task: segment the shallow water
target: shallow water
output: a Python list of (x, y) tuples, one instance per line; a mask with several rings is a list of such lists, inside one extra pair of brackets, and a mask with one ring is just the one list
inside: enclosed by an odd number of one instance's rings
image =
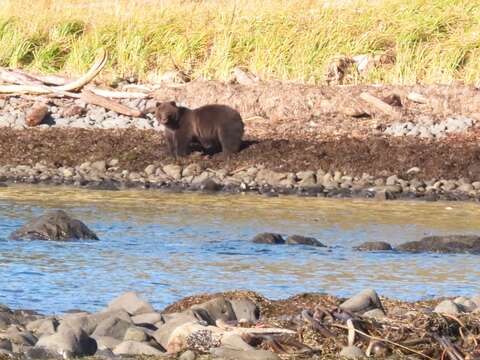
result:
[[(142, 190), (112, 192), (85, 190), (64, 187), (13, 186), (0, 189), (0, 302), (15, 308), (29, 308), (48, 313), (58, 313), (69, 309), (98, 310), (119, 294), (132, 290), (138, 291), (159, 309), (183, 297), (197, 293), (242, 289), (256, 290), (271, 298), (283, 298), (301, 292), (324, 292), (337, 295), (348, 296), (366, 287), (373, 287), (382, 295), (407, 300), (417, 300), (435, 296), (470, 295), (480, 292), (480, 257), (473, 255), (457, 255), (382, 253), (365, 253), (352, 251), (351, 247), (365, 241), (384, 240), (394, 245), (432, 234), (474, 234), (480, 227), (480, 206), (472, 203), (379, 202), (363, 200), (339, 200), (293, 197), (274, 198), (251, 195), (176, 194)], [(9, 241), (8, 235), (25, 222), (51, 208), (62, 208), (82, 220), (99, 235), (101, 241), (81, 241), (65, 243), (42, 241)], [(257, 233), (266, 231), (313, 236), (328, 245), (328, 249), (303, 246), (275, 246), (253, 244), (249, 240)]]

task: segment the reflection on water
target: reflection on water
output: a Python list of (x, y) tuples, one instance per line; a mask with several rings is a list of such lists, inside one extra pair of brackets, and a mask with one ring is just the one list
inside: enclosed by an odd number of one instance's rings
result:
[[(31, 308), (50, 313), (76, 308), (95, 310), (103, 306), (115, 296), (129, 290), (139, 291), (157, 307), (161, 308), (184, 296), (196, 293), (220, 291), (230, 289), (252, 289), (275, 299), (306, 291), (324, 292), (346, 296), (366, 287), (373, 287), (383, 295), (409, 300), (442, 295), (472, 294), (479, 291), (480, 257), (471, 255), (410, 255), (394, 253), (361, 253), (352, 251), (351, 247), (365, 241), (382, 240), (395, 244), (418, 239), (428, 234), (478, 233), (480, 228), (480, 206), (470, 203), (384, 202), (287, 197), (270, 198), (251, 195), (172, 194), (155, 191), (135, 191), (107, 192), (58, 187), (53, 188), (17, 186), (0, 189), (0, 302), (16, 308)], [(51, 208), (62, 208), (87, 223), (102, 240), (61, 243), (41, 241), (7, 241), (8, 234), (25, 222)], [(249, 241), (256, 233), (265, 231), (313, 236), (328, 245), (329, 249), (298, 246), (273, 246), (253, 244)]]

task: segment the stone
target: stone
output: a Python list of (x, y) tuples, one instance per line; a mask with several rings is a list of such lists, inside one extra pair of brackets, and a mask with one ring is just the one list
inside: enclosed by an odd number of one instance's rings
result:
[(137, 325), (146, 324), (155, 324), (161, 321), (162, 321), (162, 316), (160, 313), (154, 312), (150, 312), (152, 313), (147, 313), (141, 314), (131, 317), (132, 322)]
[(196, 163), (192, 163), (184, 168), (182, 172), (182, 176), (184, 177), (193, 176), (197, 176), (201, 174), (203, 170), (201, 166), (200, 165)]
[(283, 238), (280, 234), (272, 233), (260, 233), (255, 236), (252, 240), (252, 242), (256, 243), (265, 244), (285, 244), (285, 240)]
[(397, 249), (401, 251), (412, 252), (427, 252), (450, 253), (465, 253), (480, 254), (480, 237), (473, 235), (449, 235), (445, 236), (428, 236), (423, 238), (419, 241), (414, 241), (405, 243), (398, 246)]
[(370, 242), (365, 242), (361, 244), (358, 246), (354, 247), (354, 250), (361, 251), (389, 251), (393, 250), (392, 246), (389, 243), (380, 241), (374, 241)]
[(467, 298), (463, 297), (459, 297), (453, 300), (455, 304), (459, 305), (462, 311), (465, 312), (472, 312), (477, 309), (478, 305), (473, 301)]
[(307, 237), (299, 235), (292, 235), (287, 238), (286, 243), (289, 244), (296, 244), (313, 246), (320, 247), (326, 247), (326, 246), (316, 239), (312, 237)]
[(110, 350), (114, 349), (117, 346), (122, 342), (121, 340), (113, 338), (114, 337), (104, 336), (97, 336), (93, 338), (96, 340), (98, 349), (101, 350), (109, 349)]
[(92, 231), (82, 222), (69, 216), (64, 210), (55, 210), (38, 217), (27, 223), (10, 235), (10, 239), (17, 240), (23, 239), (28, 240), (47, 240), (62, 241), (84, 239), (89, 239), (98, 240), (97, 235)]
[(38, 335), (49, 335), (54, 334), (59, 323), (58, 322), (55, 318), (48, 318), (46, 319), (40, 319), (29, 322), (26, 326), (26, 329)]
[(366, 289), (355, 295), (340, 305), (340, 308), (356, 313), (357, 312), (365, 312), (369, 310), (376, 309), (380, 309), (385, 313), (383, 306), (375, 290), (371, 289)]
[(107, 168), (106, 163), (106, 161), (102, 160), (98, 161), (96, 161), (90, 164), (90, 170), (94, 170), (101, 173), (105, 172)]
[(367, 311), (361, 315), (364, 317), (379, 320), (385, 319), (386, 317), (385, 313), (382, 310), (378, 309), (374, 309)]
[(55, 351), (49, 350), (43, 347), (39, 347), (35, 346), (36, 347), (31, 347), (26, 349), (25, 352), (25, 358), (29, 360), (41, 360), (50, 359), (48, 360), (55, 359), (64, 359), (64, 357)]
[(199, 183), (198, 182), (192, 187), (198, 190), (209, 192), (213, 192), (217, 191), (221, 189), (221, 185), (211, 178), (207, 178)]
[(158, 356), (162, 356), (163, 354), (161, 351), (146, 343), (139, 342), (135, 341), (125, 341), (117, 345), (113, 350), (114, 355), (137, 355)]
[(457, 315), (461, 313), (462, 312), (460, 306), (454, 302), (450, 300), (445, 300), (443, 301), (437, 305), (433, 311), (437, 313), (443, 313), (451, 315)]
[(123, 340), (126, 341), (131, 341), (144, 342), (148, 340), (148, 337), (146, 333), (142, 328), (138, 327), (134, 326), (136, 327), (131, 327), (126, 330)]
[(97, 349), (96, 341), (88, 336), (82, 329), (74, 329), (68, 326), (62, 324), (58, 327), (58, 331), (54, 334), (41, 337), (36, 344), (36, 347), (42, 347), (46, 349), (63, 355), (67, 357), (78, 357), (94, 355)]
[(166, 165), (162, 168), (165, 174), (171, 178), (172, 179), (177, 181), (181, 179), (182, 175), (181, 176), (182, 171), (182, 167), (178, 165), (172, 164), (168, 165)]
[(231, 303), (223, 297), (218, 297), (201, 304), (192, 306), (191, 309), (197, 316), (199, 318), (203, 320), (210, 325), (216, 325), (217, 320), (228, 321), (237, 320), (236, 316)]
[(178, 360), (195, 360), (196, 356), (195, 352), (192, 351), (192, 350), (188, 350), (184, 352), (178, 357)]
[(12, 344), (10, 340), (8, 339), (0, 339), (0, 349), (6, 350), (8, 351), (12, 351)]
[(155, 331), (153, 335), (154, 339), (164, 348), (167, 348), (169, 339), (170, 339), (171, 335), (176, 328), (181, 326), (186, 323), (196, 322), (198, 319), (192, 310), (189, 309), (181, 313), (169, 314), (171, 316), (165, 318), (165, 323), (159, 326), (158, 330)]
[(99, 323), (92, 335), (92, 337), (106, 336), (115, 338), (120, 340), (124, 339), (125, 334), (127, 330), (131, 327), (131, 323), (119, 318), (115, 317), (111, 317), (106, 319)]
[(227, 348), (231, 349), (244, 351), (255, 350), (255, 348), (254, 348), (245, 342), (242, 337), (238, 334), (229, 334), (231, 335), (226, 335), (222, 337), (221, 341), (221, 345)]
[(220, 358), (224, 360), (280, 360), (281, 358), (276, 354), (272, 352), (264, 350), (239, 350), (231, 349), (224, 347), (218, 347), (210, 350), (211, 355), (215, 358)]
[(244, 322), (256, 322), (260, 317), (260, 309), (255, 302), (248, 298), (239, 298), (237, 299), (231, 299), (230, 301), (237, 320), (241, 323)]
[(476, 295), (476, 296), (471, 297), (471, 300), (476, 304), (479, 309), (480, 307), (480, 295)]
[(122, 309), (131, 315), (137, 315), (155, 312), (154, 308), (147, 302), (142, 299), (134, 292), (128, 292), (115, 299), (110, 302), (107, 309), (111, 311), (111, 310), (115, 310)]
[(145, 174), (147, 175), (151, 175), (155, 174), (156, 170), (157, 169), (155, 165), (151, 164), (152, 165), (148, 165), (144, 170)]
[(471, 184), (461, 184), (461, 185), (457, 187), (457, 191), (468, 193), (475, 189), (473, 187)]
[(343, 347), (339, 355), (342, 357), (349, 359), (361, 359), (366, 357), (366, 355), (363, 350), (355, 346), (347, 346)]

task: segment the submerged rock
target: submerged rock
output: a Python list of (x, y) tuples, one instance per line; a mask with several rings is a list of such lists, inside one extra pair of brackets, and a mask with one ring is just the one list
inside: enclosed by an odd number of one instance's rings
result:
[(286, 243), (288, 244), (292, 244), (296, 245), (297, 244), (302, 245), (306, 245), (320, 247), (326, 247), (325, 245), (316, 239), (312, 237), (307, 237), (299, 235), (292, 235), (287, 238)]
[(272, 233), (260, 233), (255, 236), (252, 241), (255, 243), (268, 244), (285, 244), (285, 240), (283, 238), (280, 234)]
[(38, 217), (27, 223), (10, 235), (10, 239), (17, 240), (23, 239), (30, 240), (46, 240), (63, 241), (83, 239), (89, 239), (98, 240), (97, 235), (92, 231), (82, 222), (69, 216), (64, 210), (55, 210)]
[(380, 241), (375, 241), (371, 242), (365, 242), (361, 244), (358, 246), (354, 247), (354, 250), (361, 251), (389, 251), (393, 250), (392, 246), (389, 243)]
[(450, 253), (465, 253), (480, 254), (480, 237), (472, 235), (450, 235), (446, 236), (431, 236), (425, 237), (419, 241), (414, 241), (405, 243), (398, 246), (397, 249), (401, 251), (412, 252), (427, 252)]

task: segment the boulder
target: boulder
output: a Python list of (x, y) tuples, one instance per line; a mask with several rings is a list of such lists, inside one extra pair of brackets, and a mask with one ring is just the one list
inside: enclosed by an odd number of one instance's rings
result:
[(431, 236), (425, 237), (419, 241), (414, 241), (405, 243), (398, 246), (397, 249), (401, 251), (412, 252), (427, 252), (450, 253), (465, 253), (480, 254), (480, 237), (472, 235), (450, 235), (446, 236)]
[(371, 289), (366, 289), (355, 295), (340, 305), (340, 308), (354, 313), (359, 312), (363, 313), (369, 310), (375, 309), (379, 309), (385, 313), (383, 306), (375, 290)]
[(196, 315), (210, 325), (215, 325), (217, 320), (230, 321), (237, 319), (231, 303), (231, 302), (223, 297), (218, 297), (206, 302), (201, 304), (192, 306), (191, 309)]
[(171, 334), (165, 349), (170, 353), (177, 353), (189, 349), (204, 352), (208, 351), (211, 347), (219, 347), (221, 344), (221, 339), (225, 331), (216, 326), (204, 325), (200, 324), (197, 322), (189, 322), (175, 328)]
[(222, 337), (221, 341), (221, 345), (226, 348), (237, 350), (247, 351), (250, 350), (255, 350), (255, 349), (244, 341), (242, 337), (238, 334), (229, 334), (231, 335), (226, 335)]
[(444, 300), (437, 305), (433, 311), (437, 313), (443, 313), (451, 315), (457, 315), (461, 313), (462, 313), (462, 311), (461, 306), (450, 300)]
[(151, 312), (153, 313), (147, 313), (138, 315), (131, 317), (132, 322), (137, 325), (146, 324), (152, 324), (152, 325), (162, 321), (162, 319), (163, 319), (161, 314), (156, 312)]
[(188, 350), (186, 351), (180, 355), (178, 359), (181, 360), (195, 360), (196, 356), (195, 352), (192, 351), (192, 350)]
[(260, 310), (257, 304), (253, 301), (247, 298), (238, 298), (240, 299), (234, 299), (230, 300), (231, 304), (237, 320), (240, 322), (253, 322), (257, 321), (260, 317)]
[(358, 246), (354, 247), (354, 250), (361, 251), (389, 251), (393, 250), (392, 246), (389, 243), (380, 241), (374, 241), (370, 242), (365, 242), (361, 244)]
[(30, 240), (47, 240), (62, 241), (84, 239), (91, 239), (98, 240), (97, 235), (92, 231), (82, 222), (76, 219), (71, 218), (64, 210), (57, 210), (56, 211), (52, 211), (34, 219), (15, 231), (10, 235), (10, 239), (17, 240), (23, 239)]
[(126, 341), (132, 341), (143, 342), (148, 341), (148, 336), (145, 331), (145, 330), (140, 327), (132, 326), (127, 329), (124, 336), (123, 340)]
[(99, 336), (93, 338), (96, 340), (98, 349), (101, 350), (109, 349), (111, 350), (113, 349), (123, 341), (107, 336)]
[(32, 347), (25, 350), (25, 359), (32, 360), (58, 359), (62, 359), (63, 360), (63, 356), (58, 353), (55, 351), (50, 350), (43, 347), (39, 347), (35, 346), (36, 347)]
[(454, 303), (455, 303), (460, 306), (461, 309), (465, 312), (472, 312), (477, 309), (478, 305), (473, 301), (470, 299), (463, 297), (459, 297), (455, 299), (454, 298)]
[(122, 319), (115, 317), (105, 319), (105, 320), (99, 323), (92, 335), (93, 337), (104, 336), (112, 337), (119, 340), (123, 340), (126, 332), (131, 326), (131, 323)]
[(40, 319), (29, 322), (26, 326), (26, 329), (38, 335), (50, 335), (54, 333), (55, 333), (58, 323), (57, 319), (53, 318), (48, 318), (44, 319)]
[(128, 313), (133, 316), (143, 314), (155, 312), (154, 308), (147, 302), (143, 300), (134, 292), (127, 292), (110, 302), (108, 306), (107, 310), (114, 310), (123, 309)]
[(67, 357), (78, 357), (94, 355), (97, 349), (96, 341), (88, 336), (82, 329), (75, 329), (65, 325), (61, 324), (58, 328), (57, 332), (51, 335), (47, 335), (40, 338), (36, 344), (36, 347), (42, 347), (50, 351), (62, 354)]
[(252, 241), (255, 243), (266, 244), (285, 244), (285, 240), (283, 238), (280, 234), (272, 233), (260, 233), (255, 236)]
[(292, 235), (287, 238), (286, 243), (289, 244), (293, 244), (306, 245), (320, 247), (326, 247), (326, 246), (316, 239), (312, 237), (307, 237), (299, 235)]
[(226, 360), (278, 360), (282, 359), (279, 356), (272, 352), (264, 350), (237, 350), (224, 347), (212, 348), (210, 352), (214, 358), (220, 358)]
[(114, 355), (139, 355), (156, 356), (160, 356), (164, 354), (159, 350), (146, 343), (134, 341), (125, 341), (117, 345), (113, 350)]
[(343, 347), (340, 353), (340, 356), (349, 359), (361, 359), (366, 357), (365, 353), (359, 348), (355, 346), (345, 346), (347, 347)]
[(85, 313), (81, 313), (67, 314), (62, 317), (61, 322), (63, 324), (67, 324), (72, 327), (77, 328), (77, 327), (83, 329), (87, 334), (92, 335), (98, 325), (102, 322), (110, 318), (118, 318), (130, 323), (131, 322), (129, 314), (123, 309), (119, 309), (117, 310), (105, 311), (97, 313), (91, 314)]
[(186, 323), (199, 321), (197, 317), (193, 311), (189, 309), (181, 313), (169, 314), (170, 316), (167, 318), (166, 316), (166, 322), (162, 325), (154, 332), (153, 337), (163, 348), (167, 348), (168, 342), (173, 331), (178, 327)]

